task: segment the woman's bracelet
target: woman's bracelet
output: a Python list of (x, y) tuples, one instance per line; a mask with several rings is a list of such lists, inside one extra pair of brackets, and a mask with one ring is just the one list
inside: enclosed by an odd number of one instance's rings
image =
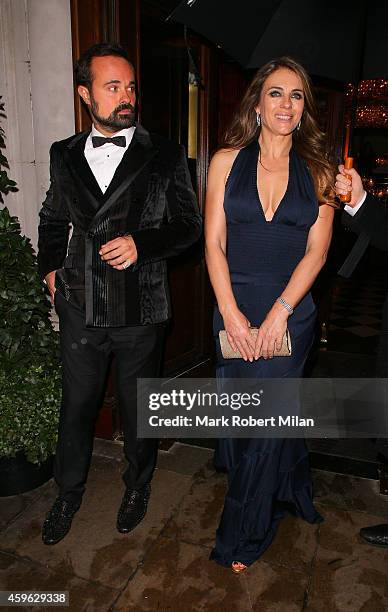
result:
[(294, 310), (290, 304), (283, 298), (282, 297), (278, 297), (276, 301), (278, 302), (288, 311), (290, 315), (294, 312)]

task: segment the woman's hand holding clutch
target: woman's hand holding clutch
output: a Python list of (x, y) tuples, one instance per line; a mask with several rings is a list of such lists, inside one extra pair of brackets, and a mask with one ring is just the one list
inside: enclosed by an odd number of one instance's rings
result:
[(226, 313), (223, 314), (224, 325), (226, 330), (229, 342), (235, 352), (238, 350), (245, 361), (253, 361), (255, 348), (252, 338), (249, 331), (250, 323), (240, 310), (236, 308)]
[(287, 322), (289, 314), (280, 304), (275, 303), (267, 315), (259, 329), (256, 339), (254, 354), (255, 359), (262, 357), (265, 359), (271, 359), (274, 355), (275, 345), (279, 350), (281, 346), (283, 338), (287, 328)]

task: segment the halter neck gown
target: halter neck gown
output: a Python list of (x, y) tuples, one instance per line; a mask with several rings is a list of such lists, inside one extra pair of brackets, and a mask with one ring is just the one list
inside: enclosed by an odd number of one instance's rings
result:
[[(233, 291), (239, 308), (253, 325), (260, 325), (275, 301), (281, 294), (305, 252), (309, 230), (318, 217), (318, 204), (311, 176), (305, 162), (291, 149), (289, 157), (289, 177), (286, 191), (271, 221), (266, 220), (260, 200), (257, 184), (258, 143), (255, 141), (238, 152), (225, 187), (224, 207), (227, 225), (227, 258)], [(234, 560), (249, 565), (261, 556), (273, 539), (279, 522), (287, 508), (311, 523), (323, 521), (312, 504), (312, 486), (306, 445), (303, 439), (257, 438), (245, 439), (220, 439), (216, 452), (216, 466), (227, 470), (229, 486), (211, 558), (228, 568)], [(222, 360), (217, 333), (225, 326), (216, 306), (214, 317), (214, 330), (217, 352), (217, 378), (263, 378), (302, 377), (305, 362), (313, 340), (316, 311), (309, 292), (296, 307), (287, 322), (292, 342), (292, 356), (246, 362), (242, 359)]]

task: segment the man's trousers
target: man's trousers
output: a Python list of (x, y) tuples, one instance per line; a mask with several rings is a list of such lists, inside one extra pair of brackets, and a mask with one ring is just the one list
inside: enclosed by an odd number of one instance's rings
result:
[(115, 356), (115, 391), (121, 415), (124, 439), (124, 451), (128, 466), (123, 476), (126, 487), (133, 489), (139, 489), (150, 482), (156, 462), (158, 441), (154, 439), (137, 439), (136, 433), (137, 411), (136, 398), (137, 378), (159, 376), (166, 324), (102, 328), (85, 328), (85, 313), (70, 304), (57, 290), (55, 296), (55, 306), (59, 317), (61, 352), (63, 372), (63, 391), (54, 474), (60, 490), (60, 496), (79, 504), (84, 491), (92, 454), (95, 424), (103, 399), (111, 358)]
[[(382, 327), (380, 336), (376, 367), (376, 377), (388, 378), (388, 295), (387, 293), (382, 311)], [(388, 471), (388, 436), (385, 437), (379, 438), (376, 442), (376, 448), (380, 459), (385, 465)]]

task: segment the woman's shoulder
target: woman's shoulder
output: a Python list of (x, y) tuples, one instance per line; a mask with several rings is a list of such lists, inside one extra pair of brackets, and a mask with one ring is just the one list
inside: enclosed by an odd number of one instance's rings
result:
[(241, 149), (221, 148), (215, 152), (212, 158), (210, 166), (210, 172), (219, 177), (223, 176), (223, 181), (225, 184), (230, 173), (234, 163)]
[(214, 154), (212, 158), (212, 163), (219, 165), (232, 165), (237, 156), (241, 149), (240, 148), (236, 149), (228, 148), (219, 148)]

